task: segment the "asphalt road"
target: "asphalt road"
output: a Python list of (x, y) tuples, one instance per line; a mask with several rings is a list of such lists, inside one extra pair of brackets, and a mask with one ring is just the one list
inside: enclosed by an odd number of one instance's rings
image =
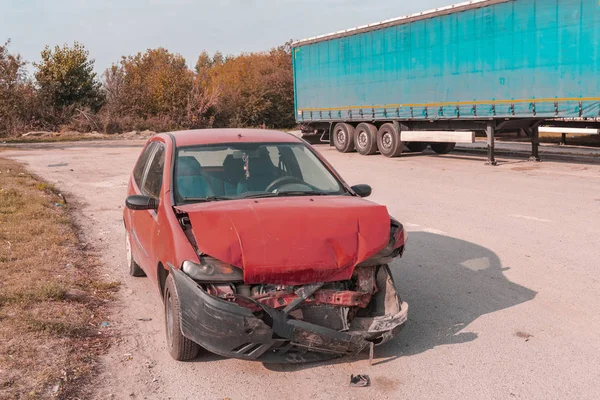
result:
[[(292, 366), (271, 365), (227, 359), (205, 354), (193, 362), (179, 363), (172, 360), (165, 349), (162, 306), (159, 296), (148, 280), (127, 276), (122, 212), (127, 180), (142, 142), (116, 142), (52, 144), (1, 152), (0, 156), (7, 156), (28, 163), (31, 170), (65, 191), (89, 242), (101, 253), (107, 279), (117, 279), (124, 283), (108, 329), (121, 337), (103, 360), (103, 370), (98, 379), (98, 398), (247, 399), (295, 398), (334, 399), (428, 399), (432, 398), (523, 399), (597, 399), (600, 395), (600, 259), (600, 165), (553, 162), (532, 163), (502, 159), (498, 167), (484, 167), (482, 157), (463, 155), (408, 155), (395, 159), (339, 153), (325, 145), (316, 146), (350, 184), (369, 183), (373, 188), (372, 200), (387, 205), (391, 214), (404, 223), (409, 232), (406, 256), (391, 265), (403, 299), (410, 304), (409, 322), (398, 338), (376, 349), (374, 366), (368, 365), (368, 354), (326, 363)], [(350, 374), (368, 373), (373, 383), (370, 388), (349, 388)]]

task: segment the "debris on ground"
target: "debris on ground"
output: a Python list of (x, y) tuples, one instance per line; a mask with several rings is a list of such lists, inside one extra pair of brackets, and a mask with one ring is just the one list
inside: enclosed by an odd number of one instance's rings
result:
[(533, 335), (526, 332), (518, 331), (515, 335), (520, 338), (524, 338), (527, 343), (533, 336)]
[(351, 375), (350, 386), (353, 387), (366, 387), (370, 386), (371, 380), (370, 382), (370, 378), (368, 375), (364, 375), (358, 374), (360, 375)]

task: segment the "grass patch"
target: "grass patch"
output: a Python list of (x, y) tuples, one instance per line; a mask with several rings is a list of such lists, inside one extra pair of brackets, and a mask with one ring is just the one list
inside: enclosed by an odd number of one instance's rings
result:
[(8, 137), (0, 138), (0, 143), (4, 143), (8, 144), (15, 143), (43, 143), (66, 142), (82, 141), (118, 139), (121, 135), (117, 135), (101, 134), (97, 135), (79, 134), (61, 134), (63, 135), (58, 135), (35, 137), (23, 137), (19, 136), (15, 137)]
[(89, 382), (97, 365), (97, 360), (110, 344), (110, 329), (99, 327), (107, 314), (106, 306), (118, 288), (118, 283), (102, 281), (97, 272), (98, 259), (92, 253), (84, 251), (69, 212), (69, 206), (62, 201), (58, 191), (53, 185), (40, 181), (30, 174), (18, 163), (0, 158), (0, 398), (90, 398)]

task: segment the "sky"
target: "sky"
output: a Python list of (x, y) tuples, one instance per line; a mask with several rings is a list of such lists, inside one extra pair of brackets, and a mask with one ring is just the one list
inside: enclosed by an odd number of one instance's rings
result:
[(191, 67), (204, 49), (210, 53), (238, 54), (245, 52), (264, 51), (282, 44), (291, 39), (298, 40), (456, 3), (460, 0), (214, 0), (9, 0), (0, 0), (0, 43), (11, 39), (10, 51), (20, 53), (27, 62), (39, 61), (43, 47), (79, 41), (89, 50), (91, 58), (96, 60), (95, 71), (101, 72), (125, 55), (131, 55), (149, 48), (164, 47), (170, 51), (184, 56)]

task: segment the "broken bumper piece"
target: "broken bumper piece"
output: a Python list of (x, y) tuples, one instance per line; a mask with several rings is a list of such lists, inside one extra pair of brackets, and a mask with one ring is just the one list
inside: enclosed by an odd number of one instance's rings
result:
[(227, 357), (278, 363), (298, 363), (318, 361), (345, 355), (355, 355), (372, 343), (381, 344), (396, 335), (404, 325), (407, 319), (408, 304), (398, 303), (399, 313), (356, 319), (350, 325), (350, 330), (342, 332), (288, 317), (284, 312), (264, 305), (259, 306), (265, 311), (254, 312), (250, 309), (210, 295), (182, 271), (171, 269), (181, 304), (181, 328), (183, 335), (213, 353)]

